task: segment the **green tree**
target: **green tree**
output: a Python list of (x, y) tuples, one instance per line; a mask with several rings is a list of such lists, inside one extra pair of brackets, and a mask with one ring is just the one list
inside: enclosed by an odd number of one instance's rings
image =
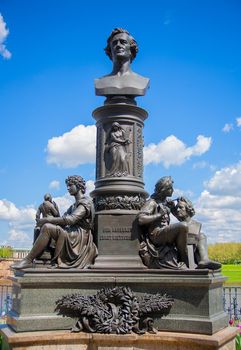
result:
[(12, 247), (8, 246), (1, 246), (0, 249), (0, 258), (11, 258), (13, 253), (13, 251)]

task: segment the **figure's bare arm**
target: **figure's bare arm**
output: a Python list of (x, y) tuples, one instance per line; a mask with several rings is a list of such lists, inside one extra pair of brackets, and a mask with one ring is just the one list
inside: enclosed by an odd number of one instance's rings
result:
[(53, 203), (53, 207), (51, 209), (52, 215), (55, 217), (59, 217), (60, 216), (58, 208), (57, 209)]
[(40, 226), (40, 227), (47, 223), (50, 223), (55, 225), (64, 226), (66, 225), (66, 223), (63, 217), (45, 217), (47, 218), (42, 218), (37, 221), (38, 226)]
[(60, 217), (60, 214), (59, 209), (57, 204), (53, 201), (53, 204), (55, 208), (57, 214), (56, 217)]
[(46, 223), (50, 223), (56, 225), (65, 226), (69, 225), (70, 226), (77, 225), (81, 219), (87, 215), (88, 215), (87, 210), (83, 205), (79, 205), (78, 207), (71, 212), (71, 210), (68, 210), (66, 214), (62, 217), (49, 217), (38, 220), (39, 226), (41, 226)]
[(159, 213), (155, 213), (155, 205), (154, 201), (148, 201), (144, 206), (142, 209), (142, 210), (138, 216), (138, 221), (140, 225), (147, 225), (161, 218), (163, 214)]
[(41, 214), (41, 212), (40, 207), (39, 207), (36, 213), (36, 218), (35, 218), (37, 222), (40, 218)]
[(123, 138), (117, 137), (113, 132), (111, 135), (111, 141), (114, 142), (125, 145), (126, 144), (128, 140), (126, 140), (126, 139), (122, 137)]
[(163, 216), (159, 213), (151, 215), (144, 214), (140, 214), (138, 218), (138, 221), (140, 225), (147, 225), (161, 218)]
[(80, 204), (73, 212), (63, 216), (63, 217), (65, 224), (66, 225), (70, 225), (70, 226), (78, 224), (80, 220), (88, 215), (87, 209), (86, 209), (84, 205)]

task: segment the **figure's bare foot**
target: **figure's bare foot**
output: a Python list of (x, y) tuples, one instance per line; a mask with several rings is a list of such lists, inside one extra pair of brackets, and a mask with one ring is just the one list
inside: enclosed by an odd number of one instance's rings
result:
[(27, 257), (25, 258), (24, 259), (20, 261), (15, 263), (16, 264), (11, 265), (11, 268), (14, 269), (18, 269), (33, 268), (34, 266), (33, 262), (29, 259)]

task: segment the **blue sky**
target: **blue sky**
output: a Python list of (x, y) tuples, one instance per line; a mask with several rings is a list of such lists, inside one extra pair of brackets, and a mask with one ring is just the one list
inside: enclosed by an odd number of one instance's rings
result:
[(72, 200), (67, 195), (64, 181), (67, 175), (80, 174), (88, 181), (88, 188), (92, 190), (95, 177), (95, 133), (94, 120), (91, 116), (93, 109), (103, 104), (103, 98), (95, 96), (93, 80), (110, 72), (112, 63), (103, 51), (108, 36), (114, 27), (123, 27), (130, 31), (139, 44), (139, 52), (132, 66), (135, 72), (150, 78), (150, 88), (145, 97), (138, 98), (138, 105), (148, 110), (149, 116), (144, 127), (145, 149), (145, 168), (144, 177), (147, 192), (151, 193), (158, 178), (165, 175), (172, 175), (176, 191), (174, 196), (185, 194), (195, 203), (197, 219), (203, 222), (203, 231), (207, 234), (209, 242), (241, 241), (241, 44), (241, 2), (233, 0), (225, 1), (197, 1), (177, 0), (140, 2), (136, 1), (96, 1), (86, 2), (74, 0), (63, 1), (47, 0), (36, 1), (28, 0), (0, 0), (0, 110), (1, 126), (0, 149), (0, 244), (27, 247), (31, 245), (35, 212), (45, 193), (50, 192), (56, 198), (62, 213)]

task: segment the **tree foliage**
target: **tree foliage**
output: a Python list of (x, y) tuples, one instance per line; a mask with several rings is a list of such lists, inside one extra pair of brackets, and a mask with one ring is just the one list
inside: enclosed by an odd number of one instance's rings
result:
[(241, 264), (241, 243), (217, 243), (213, 245), (209, 245), (208, 250), (210, 259), (217, 261), (223, 264)]

